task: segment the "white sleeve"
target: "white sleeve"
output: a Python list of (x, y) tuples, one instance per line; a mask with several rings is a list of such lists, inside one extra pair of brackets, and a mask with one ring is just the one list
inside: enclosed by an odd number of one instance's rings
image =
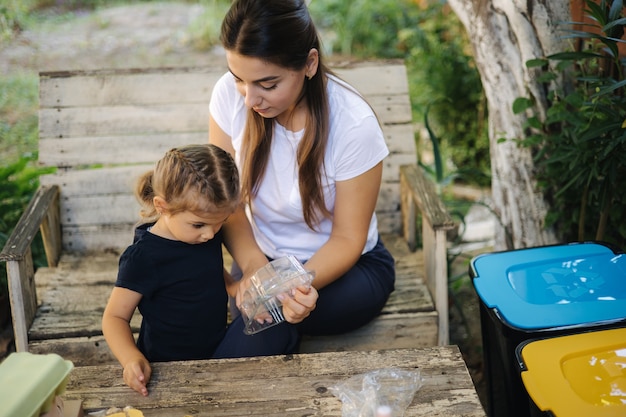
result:
[(227, 72), (216, 82), (213, 88), (209, 105), (209, 111), (211, 116), (221, 129), (227, 134), (232, 137), (233, 135), (233, 126), (232, 122), (233, 118), (233, 110), (235, 106), (236, 96), (233, 94), (238, 94), (234, 85), (233, 77), (231, 73)]
[(351, 179), (367, 171), (383, 160), (389, 153), (382, 130), (376, 116), (370, 106), (359, 96), (336, 84), (333, 92), (331, 89), (331, 121), (329, 141), (331, 148), (333, 172), (334, 180), (339, 181)]

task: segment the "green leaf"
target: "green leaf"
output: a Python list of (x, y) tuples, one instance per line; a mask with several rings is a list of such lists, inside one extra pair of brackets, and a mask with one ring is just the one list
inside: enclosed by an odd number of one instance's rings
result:
[(606, 24), (605, 12), (603, 8), (598, 4), (593, 1), (586, 0), (586, 4), (588, 8), (586, 11), (593, 19), (597, 21), (602, 25)]
[(527, 125), (532, 128), (537, 129), (542, 129), (543, 127), (540, 121), (537, 117), (529, 117), (527, 120)]
[(626, 79), (625, 79), (621, 81), (604, 88), (600, 88), (591, 98), (594, 98), (609, 94), (610, 93), (614, 92), (614, 91), (626, 86)]
[(549, 61), (548, 59), (542, 58), (536, 58), (538, 59), (533, 59), (526, 61), (526, 66), (527, 68), (540, 67), (544, 67), (544, 66), (548, 65)]
[(514, 100), (512, 107), (514, 115), (515, 114), (519, 114), (532, 107), (534, 104), (533, 100), (527, 98), (521, 97), (519, 97)]
[(601, 28), (604, 33), (608, 33), (610, 29), (611, 29), (617, 26), (622, 26), (626, 25), (626, 17), (622, 17), (622, 18), (609, 22), (609, 23)]
[[(617, 21), (616, 20), (621, 13), (624, 6), (623, 5), (623, 1), (621, 0), (615, 0), (612, 2), (611, 9), (610, 7), (608, 18), (609, 22), (613, 21)], [(606, 32), (608, 31), (604, 30), (602, 31)], [(605, 27), (607, 26), (609, 25), (605, 25)]]
[(553, 81), (557, 79), (557, 75), (553, 73), (549, 72), (545, 72), (547, 73), (544, 73), (537, 78), (537, 81), (541, 83), (547, 83)]
[(604, 56), (598, 53), (590, 52), (562, 52), (553, 54), (548, 57), (549, 59), (558, 60), (581, 60), (593, 58), (601, 58)]

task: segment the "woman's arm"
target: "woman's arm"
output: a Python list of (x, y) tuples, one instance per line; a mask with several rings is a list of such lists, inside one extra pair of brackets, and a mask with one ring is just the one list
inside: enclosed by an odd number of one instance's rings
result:
[(114, 287), (104, 312), (102, 320), (102, 331), (109, 347), (122, 366), (124, 380), (127, 385), (144, 396), (149, 395), (146, 386), (151, 376), (151, 368), (149, 362), (137, 347), (130, 326), (130, 321), (142, 295), (134, 291), (118, 287)]
[(328, 240), (311, 258), (306, 264), (306, 268), (315, 271), (314, 287), (319, 289), (333, 282), (347, 272), (358, 260), (365, 246), (370, 222), (374, 212), (382, 178), (382, 161), (369, 170), (353, 179), (336, 182), (336, 195), (335, 208), (332, 231)]
[[(224, 233), (224, 243), (229, 252), (242, 271), (244, 278), (236, 288), (236, 300), (238, 308), (242, 294), (246, 287), (244, 279), (251, 276), (268, 262), (266, 257), (257, 244), (251, 227), (242, 204), (229, 218), (223, 227)], [(283, 308), (286, 320), (292, 323), (298, 323), (308, 316), (316, 306), (318, 294), (315, 288), (303, 288), (296, 291), (294, 298), (287, 300)], [(223, 131), (210, 115), (209, 122), (209, 142), (214, 144), (229, 152), (234, 158), (235, 152), (231, 137)], [(230, 274), (225, 275), (225, 281), (228, 293), (233, 297), (233, 280)]]
[[(229, 252), (242, 271), (244, 277), (249, 277), (268, 262), (267, 259), (257, 244), (250, 225), (242, 204), (229, 218), (223, 227), (224, 235), (224, 243)], [(209, 142), (227, 151), (235, 158), (235, 150), (233, 146), (231, 137), (223, 131), (211, 116), (209, 118)]]

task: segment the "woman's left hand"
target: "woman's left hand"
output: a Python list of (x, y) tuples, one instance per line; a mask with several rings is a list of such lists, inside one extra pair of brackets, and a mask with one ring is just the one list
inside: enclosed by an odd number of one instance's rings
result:
[(286, 321), (290, 323), (295, 324), (300, 322), (310, 315), (311, 311), (315, 309), (317, 300), (319, 295), (316, 289), (312, 286), (301, 286), (296, 288), (292, 297), (284, 295), (280, 298), (283, 306), (282, 310)]

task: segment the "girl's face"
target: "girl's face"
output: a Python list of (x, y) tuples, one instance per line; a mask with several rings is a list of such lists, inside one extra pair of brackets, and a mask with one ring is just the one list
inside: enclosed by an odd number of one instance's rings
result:
[(304, 83), (305, 77), (314, 75), (317, 68), (317, 50), (312, 50), (315, 54), (313, 63), (315, 67), (313, 71), (311, 64), (307, 64), (302, 70), (293, 70), (284, 68), (257, 58), (250, 57), (227, 51), (226, 56), (230, 72), (235, 78), (238, 91), (244, 98), (246, 106), (266, 118), (276, 118), (284, 114), (289, 114), (295, 108), (297, 100), (301, 93)]
[(190, 211), (184, 211), (174, 214), (170, 214), (165, 211), (151, 230), (155, 234), (168, 239), (180, 241), (190, 244), (198, 244), (213, 239), (232, 212), (228, 209), (227, 211), (217, 212), (200, 216)]

